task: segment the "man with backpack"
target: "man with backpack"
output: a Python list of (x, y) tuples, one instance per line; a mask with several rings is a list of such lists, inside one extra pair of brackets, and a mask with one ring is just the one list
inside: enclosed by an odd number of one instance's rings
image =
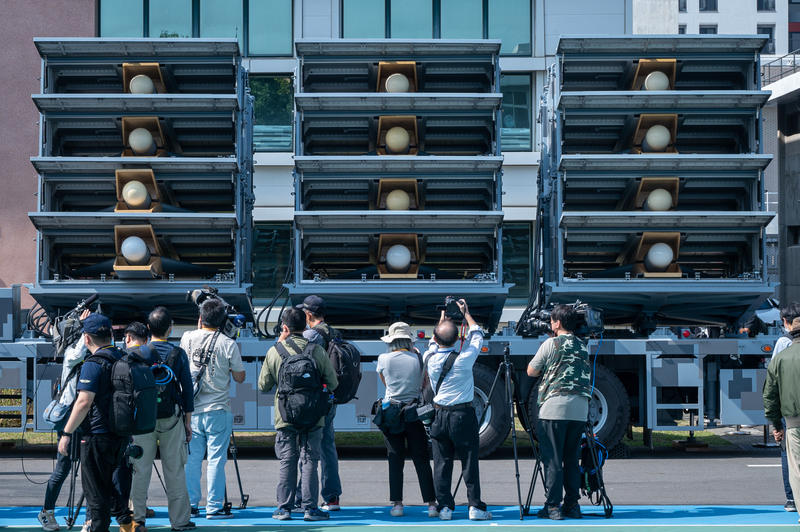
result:
[(433, 401), (435, 413), (430, 432), (433, 444), (434, 482), (440, 520), (451, 520), (455, 505), (451, 489), (454, 460), (456, 453), (461, 460), (463, 478), (466, 486), (469, 505), (469, 519), (474, 520), (487, 520), (493, 517), (481, 499), (479, 470), (479, 430), (477, 417), (472, 403), (474, 396), (474, 380), (472, 370), (482, 347), (483, 339), (482, 330), (469, 313), (466, 302), (462, 299), (457, 304), (469, 327), (465, 341), (467, 345), (460, 353), (454, 349), (459, 336), (458, 326), (443, 313), (439, 323), (435, 328), (425, 358), (429, 381), (436, 389)]
[(66, 456), (75, 431), (80, 427), (83, 433), (81, 444), (81, 481), (87, 507), (91, 515), (91, 532), (108, 532), (112, 513), (118, 520), (120, 532), (132, 532), (134, 525), (127, 503), (113, 486), (112, 475), (124, 454), (129, 437), (112, 432), (112, 399), (114, 392), (111, 361), (121, 360), (126, 354), (113, 345), (112, 324), (107, 317), (93, 313), (84, 320), (82, 328), (84, 342), (90, 354), (83, 363), (77, 387), (78, 395), (58, 445), (58, 453)]
[(246, 375), (240, 352), (234, 340), (222, 334), (219, 329), (225, 322), (227, 315), (225, 305), (218, 299), (212, 298), (204, 301), (200, 308), (200, 316), (197, 330), (188, 331), (181, 337), (181, 347), (188, 355), (194, 391), (194, 412), (191, 418), (192, 434), (186, 471), (186, 479), (192, 515), (199, 515), (199, 503), (202, 495), (200, 481), (204, 456), (208, 456), (206, 519), (227, 519), (232, 515), (224, 509), (227, 451), (231, 437), (233, 420), (230, 404), (230, 380), (240, 383), (244, 382)]
[(134, 444), (142, 447), (142, 456), (133, 462), (134, 472), (130, 499), (134, 519), (137, 523), (136, 532), (145, 532), (148, 492), (156, 453), (159, 449), (168, 506), (169, 521), (174, 531), (192, 530), (197, 527), (191, 520), (190, 505), (185, 473), (185, 465), (188, 459), (187, 445), (192, 435), (191, 420), (194, 404), (188, 358), (184, 350), (168, 342), (172, 329), (172, 320), (168, 309), (159, 305), (147, 317), (147, 328), (151, 336), (151, 341), (145, 345), (143, 339), (139, 338), (139, 345), (131, 348), (141, 354), (152, 366), (159, 389), (156, 430), (152, 433), (134, 437)]
[(324, 350), (303, 336), (306, 324), (305, 314), (297, 308), (289, 308), (282, 315), (281, 333), (277, 343), (267, 352), (258, 381), (259, 389), (268, 393), (277, 383), (277, 388), (274, 402), (276, 435), (275, 452), (280, 461), (279, 478), (277, 489), (277, 508), (272, 517), (281, 520), (291, 519), (291, 513), (297, 490), (298, 462), (302, 462), (302, 506), (305, 521), (316, 521), (329, 519), (329, 514), (318, 508), (319, 489), (317, 468), (325, 416), (332, 405), (332, 393), (339, 384), (332, 365)]

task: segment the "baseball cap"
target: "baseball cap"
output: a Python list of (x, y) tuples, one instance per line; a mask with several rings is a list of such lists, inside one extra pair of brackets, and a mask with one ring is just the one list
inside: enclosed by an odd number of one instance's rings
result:
[(98, 328), (107, 327), (110, 331), (112, 327), (112, 322), (106, 317), (100, 314), (92, 313), (83, 321), (82, 332), (90, 334), (97, 334)]
[(323, 299), (315, 295), (311, 295), (306, 298), (302, 304), (296, 305), (296, 308), (310, 311), (314, 314), (325, 314), (326, 308), (325, 303)]

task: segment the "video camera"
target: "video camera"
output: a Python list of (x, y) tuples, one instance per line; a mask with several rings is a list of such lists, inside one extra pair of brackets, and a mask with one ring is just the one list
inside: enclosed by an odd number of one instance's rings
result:
[(218, 289), (207, 285), (203, 285), (202, 289), (197, 289), (187, 292), (186, 301), (190, 301), (197, 305), (199, 309), (205, 301), (212, 299), (217, 299), (224, 305), (227, 315), (225, 321), (219, 328), (220, 333), (232, 339), (235, 339), (241, 327), (245, 326), (245, 316), (236, 312), (235, 308), (218, 295)]
[(436, 308), (437, 311), (445, 311), (445, 315), (446, 317), (455, 321), (463, 320), (464, 316), (459, 307), (457, 303), (457, 299), (453, 296), (447, 296), (444, 301), (444, 305), (437, 305)]
[[(56, 356), (63, 356), (68, 347), (78, 341), (80, 337), (82, 328), (80, 317), (83, 311), (90, 308), (98, 298), (98, 294), (94, 294), (82, 301), (73, 309), (62, 316), (55, 317), (53, 328), (52, 343), (56, 350)], [(111, 315), (110, 309), (102, 306), (102, 303), (98, 302), (96, 312), (107, 316)]]
[[(577, 336), (583, 336), (600, 333), (604, 332), (603, 315), (603, 310), (598, 308), (592, 307), (577, 300), (574, 304), (566, 304), (575, 310), (578, 315), (578, 322), (573, 333)], [(548, 333), (552, 333), (550, 322), (552, 309), (539, 309), (529, 314), (523, 323), (524, 336), (537, 336)]]

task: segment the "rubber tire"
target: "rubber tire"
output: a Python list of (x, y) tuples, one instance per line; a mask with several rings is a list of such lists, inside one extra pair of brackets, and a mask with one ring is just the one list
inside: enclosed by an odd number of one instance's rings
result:
[[(506, 440), (511, 428), (511, 415), (504, 391), (504, 381), (501, 377), (490, 399), (490, 416), (484, 422), (483, 428), (480, 432), (479, 456), (483, 458), (491, 454)], [(485, 398), (488, 395), (495, 378), (496, 371), (480, 364), (474, 364), (473, 369), (474, 384), (476, 391), (473, 401), (479, 421), (483, 406), (483, 399), (479, 393), (479, 390)]]
[[(599, 427), (595, 426), (595, 434), (602, 444), (608, 449), (613, 448), (623, 437), (629, 423), (630, 413), (630, 403), (628, 394), (620, 379), (604, 366), (598, 364), (596, 368), (595, 389), (593, 394), (595, 404), (599, 395), (605, 399), (608, 409), (608, 415), (605, 423)], [(527, 409), (535, 434), (538, 418), (538, 384), (532, 388), (528, 401)]]

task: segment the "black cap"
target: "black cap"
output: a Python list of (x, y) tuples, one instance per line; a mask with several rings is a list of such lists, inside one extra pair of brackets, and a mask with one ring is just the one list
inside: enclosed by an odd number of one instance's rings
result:
[(315, 295), (311, 295), (306, 298), (303, 303), (296, 306), (296, 308), (306, 310), (314, 314), (320, 315), (324, 315), (326, 310), (326, 306), (323, 299)]
[(90, 334), (96, 334), (99, 328), (106, 327), (110, 330), (112, 327), (112, 322), (106, 317), (97, 313), (92, 313), (83, 321), (82, 332)]

